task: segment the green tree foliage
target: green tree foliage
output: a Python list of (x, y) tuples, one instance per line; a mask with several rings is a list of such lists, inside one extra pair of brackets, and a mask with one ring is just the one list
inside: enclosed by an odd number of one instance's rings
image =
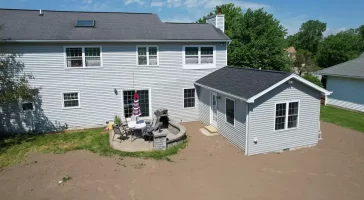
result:
[[(0, 36), (0, 105), (16, 103), (21, 99), (23, 100), (30, 101), (34, 100), (34, 99), (37, 94), (37, 89), (33, 88), (29, 85), (29, 79), (33, 78), (32, 74), (24, 73), (23, 74), (24, 64), (18, 59), (21, 55), (15, 52), (8, 50), (4, 47), (4, 43)], [(2, 28), (0, 26), (0, 33)]]
[(316, 65), (313, 59), (312, 53), (308, 51), (304, 50), (298, 50), (296, 54), (296, 57), (293, 63), (295, 68), (300, 76), (304, 73), (308, 73), (312, 72), (316, 70)]
[(319, 78), (311, 74), (306, 74), (302, 77), (309, 81), (321, 87), (323, 87), (323, 86)]
[(324, 41), (320, 44), (316, 60), (318, 65), (323, 68), (331, 67), (331, 66), (342, 63), (347, 61), (358, 57), (362, 53), (364, 45), (363, 46), (364, 40), (360, 34), (360, 29), (355, 30), (351, 29), (352, 30), (344, 31), (340, 32), (335, 35), (331, 35), (324, 39)]
[(318, 47), (320, 43), (323, 39), (323, 33), (326, 29), (326, 23), (322, 22), (318, 20), (309, 20), (301, 25), (299, 32), (294, 35), (293, 37), (297, 38), (296, 39), (294, 43), (293, 43), (296, 48), (296, 49), (300, 49), (305, 50), (311, 52), (315, 56), (318, 50)]
[[(288, 71), (290, 68), (290, 62), (287, 56), (286, 57), (284, 36), (286, 35), (286, 30), (272, 15), (264, 11), (263, 9), (255, 10), (248, 9), (244, 14), (241, 9), (241, 8), (232, 4), (225, 4), (221, 6), (222, 13), (225, 14), (225, 33), (229, 36), (232, 41), (228, 48), (228, 64), (243, 67), (257, 68), (273, 70), (284, 70)], [(218, 7), (206, 16), (209, 16), (218, 13)], [(206, 17), (202, 17), (198, 22), (206, 22)]]
[(287, 47), (295, 46), (295, 42), (297, 41), (297, 36), (295, 33), (294, 35), (290, 35), (286, 37), (285, 42), (286, 40), (286, 47), (289, 48)]
[(228, 37), (232, 38), (234, 37), (234, 33), (237, 33), (237, 25), (243, 15), (242, 8), (231, 3), (229, 4), (224, 4), (220, 6), (216, 6), (213, 10), (214, 11), (210, 12), (207, 16), (204, 16), (198, 20), (197, 21), (196, 23), (206, 23), (206, 18), (210, 16), (218, 14), (220, 8), (221, 12), (225, 15), (225, 33)]

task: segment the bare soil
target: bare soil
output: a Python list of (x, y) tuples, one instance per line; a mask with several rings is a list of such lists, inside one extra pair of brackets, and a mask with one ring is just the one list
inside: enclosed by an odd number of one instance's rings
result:
[[(331, 124), (322, 122), (323, 139), (316, 147), (281, 153), (273, 153), (248, 157), (220, 136), (206, 137), (198, 131), (202, 126), (199, 122), (185, 123), (189, 137), (188, 147), (176, 155), (171, 157), (172, 162), (115, 157), (111, 158), (99, 156), (86, 151), (75, 151), (64, 154), (30, 154), (28, 160), (24, 163), (6, 168), (0, 171), (0, 199), (8, 200), (15, 199), (37, 200), (42, 199), (109, 199), (154, 200), (205, 199), (212, 200), (229, 199), (278, 199), (328, 199), (332, 200), (353, 199), (364, 199), (364, 133), (354, 131)], [(72, 179), (60, 184), (59, 180), (69, 175)]]

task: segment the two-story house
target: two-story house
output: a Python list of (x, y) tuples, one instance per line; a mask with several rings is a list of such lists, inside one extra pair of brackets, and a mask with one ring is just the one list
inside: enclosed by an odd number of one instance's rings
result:
[(167, 108), (172, 119), (179, 121), (188, 121), (199, 120), (198, 106), (194, 82), (204, 76), (227, 65), (227, 47), (230, 40), (224, 33), (224, 14), (211, 17), (207, 24), (187, 23), (163, 23), (156, 14), (148, 13), (92, 12), (21, 10), (13, 9), (0, 9), (0, 23), (3, 27), (0, 34), (5, 43), (6, 48), (21, 54), (20, 60), (24, 63), (24, 71), (32, 74), (35, 80), (30, 80), (30, 84), (40, 89), (40, 98), (34, 102), (20, 102), (19, 111), (2, 106), (1, 110), (3, 127), (6, 131), (27, 130), (48, 130), (66, 126), (70, 128), (84, 128), (104, 125), (106, 120), (112, 120), (116, 114), (130, 118), (132, 111), (133, 94), (136, 89), (140, 96), (140, 102), (142, 117), (152, 118), (153, 110), (163, 107)]

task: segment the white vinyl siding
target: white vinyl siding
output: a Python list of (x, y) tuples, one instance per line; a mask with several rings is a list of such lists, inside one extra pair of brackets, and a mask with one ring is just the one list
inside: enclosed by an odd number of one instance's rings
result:
[(65, 57), (65, 67), (70, 69), (73, 68), (93, 68), (102, 67), (102, 48), (97, 46), (81, 46), (77, 47), (76, 46), (72, 47), (64, 47)]
[[(183, 109), (183, 88), (193, 88), (195, 81), (217, 69), (195, 70), (183, 70), (183, 65), (181, 53), (184, 43), (159, 43), (159, 67), (142, 67), (136, 66), (136, 46), (144, 44), (136, 43), (102, 43), (102, 52), (103, 68), (95, 68), (88, 70), (65, 70), (64, 46), (70, 44), (10, 44), (16, 52), (22, 53), (20, 60), (25, 63), (24, 72), (31, 72), (35, 79), (29, 80), (32, 86), (41, 87), (40, 93), (41, 99), (34, 103), (34, 114), (38, 120), (32, 124), (29, 120), (24, 120), (24, 127), (34, 130), (48, 130), (58, 128), (65, 124), (71, 129), (80, 128), (103, 127), (106, 121), (112, 121), (115, 115), (123, 116), (123, 103), (122, 98), (123, 90), (135, 89), (139, 90), (150, 89), (150, 102), (151, 107), (150, 116), (152, 116), (154, 111), (161, 107), (167, 108), (170, 119), (178, 121), (198, 121), (198, 107)], [(62, 92), (71, 92), (78, 91), (81, 95), (81, 109), (64, 109), (60, 108), (63, 103)], [(216, 62), (217, 68), (224, 67), (226, 62), (226, 45), (222, 46), (218, 43), (209, 43), (216, 46)], [(20, 110), (14, 117), (14, 121), (27, 118)], [(16, 126), (8, 127), (9, 131), (16, 132)]]
[(159, 64), (159, 50), (158, 46), (137, 46), (137, 65), (142, 66), (158, 66)]

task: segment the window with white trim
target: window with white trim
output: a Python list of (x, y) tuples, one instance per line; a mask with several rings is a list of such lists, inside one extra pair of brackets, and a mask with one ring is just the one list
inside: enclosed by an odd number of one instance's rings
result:
[(192, 89), (184, 89), (184, 108), (195, 107), (195, 88), (190, 88)]
[(275, 123), (275, 130), (281, 130), (293, 128), (296, 128), (298, 124), (298, 116), (299, 102), (297, 101), (295, 102), (290, 102), (280, 103), (276, 104)]
[(102, 65), (101, 51), (101, 47), (67, 47), (65, 48), (66, 58), (66, 67), (69, 68), (76, 68), (95, 67), (101, 67)]
[(226, 99), (225, 105), (226, 109), (226, 122), (234, 126), (235, 122), (235, 101), (231, 99), (227, 98)]
[(63, 93), (63, 107), (66, 108), (73, 108), (81, 106), (80, 105), (80, 101), (79, 94), (78, 92), (75, 92), (71, 93)]
[(184, 49), (184, 64), (188, 65), (195, 64), (214, 64), (214, 47), (212, 46), (185, 46)]
[(158, 46), (137, 46), (137, 59), (138, 65), (152, 66), (156, 66), (159, 65), (159, 59)]

